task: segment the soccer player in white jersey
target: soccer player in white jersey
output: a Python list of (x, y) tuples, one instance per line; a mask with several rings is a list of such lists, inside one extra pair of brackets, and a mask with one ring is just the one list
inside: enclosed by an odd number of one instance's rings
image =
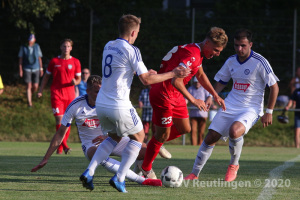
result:
[[(54, 135), (49, 147), (44, 157), (40, 163), (31, 170), (31, 172), (35, 172), (46, 165), (53, 152), (58, 148), (62, 141), (69, 127), (74, 119), (75, 119), (84, 154), (88, 160), (91, 160), (96, 150), (98, 145), (107, 137), (103, 135), (101, 130), (101, 126), (98, 118), (96, 112), (95, 103), (97, 95), (101, 86), (101, 77), (96, 75), (91, 75), (87, 81), (87, 95), (83, 95), (73, 100), (66, 110), (66, 111), (62, 119), (62, 124), (55, 135)], [(160, 180), (152, 179), (146, 179), (143, 177), (136, 175), (133, 171), (129, 170), (126, 176), (129, 180), (134, 181), (142, 185), (160, 186), (162, 185)], [(120, 165), (119, 161), (113, 159), (108, 157), (100, 163), (104, 168), (113, 173), (116, 173)], [(129, 137), (124, 137), (118, 144), (114, 150), (111, 155), (117, 156), (121, 156), (122, 152), (126, 146), (129, 141)], [(139, 157), (143, 158), (145, 152), (145, 148)], [(91, 186), (90, 191), (95, 187)]]
[(142, 60), (139, 49), (133, 45), (138, 35), (140, 27), (141, 19), (133, 15), (123, 15), (120, 19), (118, 24), (119, 32), (119, 38), (109, 42), (105, 45), (103, 53), (102, 68), (103, 79), (101, 88), (96, 101), (96, 109), (98, 117), (101, 122), (102, 131), (110, 136), (102, 142), (97, 149), (93, 158), (85, 172), (80, 176), (84, 186), (85, 184), (88, 189), (92, 181), (95, 170), (99, 163), (109, 156), (122, 137), (129, 136), (130, 140), (123, 152), (120, 167), (117, 173), (110, 179), (109, 183), (120, 192), (127, 192), (125, 186), (125, 176), (129, 169), (136, 159), (138, 155), (145, 136), (142, 123), (135, 109), (132, 105), (129, 96), (131, 86), (134, 74), (137, 74), (139, 78), (144, 85), (148, 85), (164, 81), (174, 77), (185, 77), (190, 73), (190, 69), (179, 66), (172, 71), (162, 74), (158, 74), (153, 70), (148, 71)]
[[(260, 117), (264, 128), (272, 124), (272, 114), (273, 110), (279, 90), (277, 83), (278, 79), (274, 73), (268, 61), (261, 55), (251, 50), (252, 44), (252, 32), (246, 29), (241, 29), (236, 31), (234, 38), (234, 47), (236, 54), (228, 58), (224, 65), (215, 76), (216, 82), (215, 89), (218, 94), (232, 78), (233, 86), (231, 91), (225, 100), (226, 107), (226, 111), (220, 109), (214, 118), (209, 128), (208, 134), (200, 147), (194, 163), (192, 173), (185, 177), (186, 180), (198, 179), (200, 172), (210, 156), (217, 141), (222, 138), (225, 142), (229, 136), (229, 151), (231, 155), (230, 163), (224, 180), (229, 182), (235, 180), (239, 166), (239, 160), (241, 153), (244, 140), (243, 137), (256, 122)], [(263, 113), (264, 95), (266, 84), (269, 88), (270, 92), (266, 112), (267, 113)]]

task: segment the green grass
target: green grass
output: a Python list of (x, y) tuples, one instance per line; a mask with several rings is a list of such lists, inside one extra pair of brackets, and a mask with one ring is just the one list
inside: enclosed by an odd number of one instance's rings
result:
[[(294, 148), (270, 147), (244, 147), (240, 161), (240, 169), (235, 183), (239, 185), (250, 182), (251, 186), (236, 188), (234, 184), (229, 187), (221, 187), (230, 157), (226, 146), (216, 146), (212, 155), (203, 170), (199, 178), (206, 187), (193, 187), (193, 182), (187, 183), (180, 188), (150, 187), (141, 186), (132, 182), (127, 182), (127, 189), (129, 193), (125, 194), (119, 193), (108, 184), (111, 174), (101, 167), (97, 169), (94, 180), (95, 189), (91, 192), (82, 187), (79, 177), (89, 163), (83, 155), (79, 143), (69, 143), (73, 150), (71, 155), (53, 155), (48, 164), (42, 169), (35, 173), (31, 173), (30, 170), (39, 163), (48, 147), (49, 143), (31, 142), (0, 142), (0, 199), (56, 199), (54, 200), (64, 199), (171, 199), (257, 199), (263, 189), (263, 185), (256, 187), (253, 185), (255, 180), (259, 180), (263, 183), (269, 176), (269, 172), (273, 169), (298, 156), (300, 151)], [(172, 159), (168, 160), (162, 159), (158, 157), (154, 163), (154, 171), (159, 175), (162, 169), (167, 166), (172, 165), (178, 166), (183, 172), (185, 176), (190, 173), (198, 148), (192, 146), (166, 145), (166, 147), (173, 155)], [(294, 165), (284, 170), (280, 176), (278, 182), (282, 181), (290, 184), (290, 187), (276, 187), (275, 192), (272, 199), (299, 199), (300, 187), (300, 162), (296, 161)], [(215, 180), (216, 185), (212, 185)]]

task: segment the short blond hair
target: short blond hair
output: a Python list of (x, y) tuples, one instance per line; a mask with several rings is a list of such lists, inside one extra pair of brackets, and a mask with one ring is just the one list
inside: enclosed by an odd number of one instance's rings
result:
[(141, 18), (135, 16), (130, 14), (126, 14), (128, 15), (123, 15), (119, 20), (118, 26), (119, 32), (120, 35), (123, 36), (129, 34), (130, 34), (130, 32), (138, 27), (141, 23)]
[(67, 38), (68, 39), (65, 39), (60, 42), (60, 46), (64, 44), (65, 42), (69, 42), (71, 45), (72, 47), (73, 45), (73, 41), (72, 40)]
[(207, 32), (206, 39), (212, 40), (211, 41), (218, 46), (221, 46), (225, 48), (226, 46), (228, 41), (228, 37), (223, 29), (218, 27), (212, 27), (208, 33)]

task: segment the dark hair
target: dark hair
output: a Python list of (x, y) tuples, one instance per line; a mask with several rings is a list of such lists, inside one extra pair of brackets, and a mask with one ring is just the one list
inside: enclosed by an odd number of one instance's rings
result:
[(70, 39), (65, 39), (60, 42), (60, 46), (66, 42), (68, 42), (72, 45), (70, 46), (73, 46), (73, 41)]
[(249, 30), (247, 29), (239, 29), (235, 32), (234, 39), (239, 40), (243, 38), (247, 38), (249, 42), (252, 42), (253, 33)]
[(100, 84), (101, 85), (102, 84), (102, 80), (101, 76), (96, 75), (92, 75), (88, 78), (87, 83), (87, 87), (90, 88), (96, 83), (96, 84)]

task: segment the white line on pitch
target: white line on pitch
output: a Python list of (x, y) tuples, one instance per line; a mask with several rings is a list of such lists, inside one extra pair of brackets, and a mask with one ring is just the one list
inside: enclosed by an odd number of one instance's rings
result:
[[(294, 165), (296, 161), (300, 160), (300, 155), (298, 155), (298, 156), (292, 159), (287, 161), (282, 165), (279, 166), (275, 168), (271, 171), (270, 171), (269, 175), (270, 175), (268, 179), (271, 181), (269, 183), (274, 179), (278, 180), (282, 176), (282, 172), (286, 169), (293, 166)], [(267, 188), (266, 185), (265, 185), (262, 191), (257, 199), (258, 200), (267, 200), (272, 199), (272, 197), (276, 192), (275, 188), (277, 187), (272, 187), (270, 184)]]

